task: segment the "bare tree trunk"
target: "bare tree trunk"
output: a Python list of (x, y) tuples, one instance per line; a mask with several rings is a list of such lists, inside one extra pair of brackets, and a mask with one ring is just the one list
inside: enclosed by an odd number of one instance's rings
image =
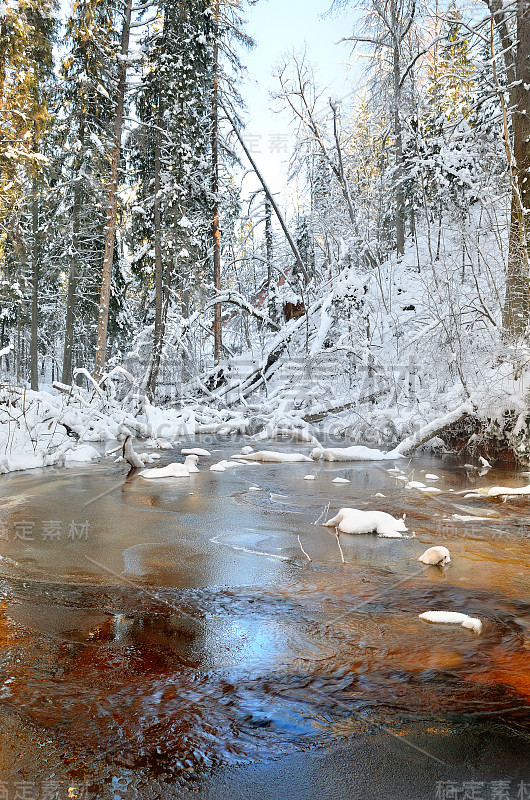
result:
[[(80, 227), (82, 204), (82, 187), (79, 177), (78, 166), (76, 164), (74, 178), (74, 199), (72, 211), (72, 234), (73, 242), (69, 273), (67, 295), (67, 304), (65, 324), (65, 334), (63, 358), (62, 373), (61, 379), (63, 384), (70, 385), (73, 379), (73, 355), (75, 340), (75, 309), (79, 261)], [(81, 144), (80, 153), (83, 153), (85, 137), (85, 124), (82, 120), (80, 130), (80, 140)]]
[(125, 0), (125, 8), (121, 39), (120, 53), (121, 57), (118, 63), (118, 79), (117, 96), (113, 135), (113, 146), (109, 185), (109, 191), (102, 278), (100, 297), (94, 374), (95, 380), (100, 380), (104, 372), (106, 351), (113, 258), (117, 218), (117, 203), (118, 175), (121, 153), (121, 145), (124, 105), (127, 71), (127, 59), (129, 44), (132, 0)]
[[(213, 62), (213, 76), (212, 107), (211, 111), (212, 119), (211, 144), (212, 148), (212, 181), (211, 186), (213, 202), (213, 220), (212, 225), (213, 247), (213, 280), (216, 291), (220, 293), (221, 285), (221, 257), (219, 215), (219, 143), (218, 139), (219, 129), (219, 49), (218, 41), (219, 31), (219, 0), (215, 0), (214, 12), (215, 22), (215, 32)], [(216, 364), (220, 359), (222, 344), (222, 334), (221, 303), (216, 303), (214, 310), (214, 360)]]
[[(398, 256), (403, 255), (405, 250), (404, 194), (402, 181), (403, 177), (403, 151), (402, 130), (400, 113), (401, 93), (400, 52), (400, 42), (394, 33), (393, 52), (394, 133), (395, 161), (395, 206), (396, 249)], [(398, 21), (396, 16), (396, 4), (392, 3), (393, 29), (397, 31)]]
[[(5, 321), (6, 323), (5, 317), (2, 317), (2, 323), (0, 333), (0, 351), (4, 349), (5, 337)], [(9, 371), (9, 365), (8, 354), (5, 354), (6, 371)], [(2, 360), (2, 356), (0, 356), (0, 367)]]
[(160, 149), (160, 133), (159, 128), (162, 121), (162, 114), (159, 113), (157, 119), (157, 129), (155, 133), (154, 170), (154, 241), (155, 263), (155, 315), (152, 358), (147, 388), (148, 395), (152, 401), (155, 394), (161, 357), (164, 331), (162, 315), (163, 270), (161, 240), (161, 218), (160, 195), (161, 184), (160, 179), (161, 156)]
[(266, 251), (267, 273), (267, 286), (268, 298), (267, 311), (271, 319), (275, 320), (276, 316), (276, 310), (274, 300), (274, 293), (271, 288), (274, 282), (273, 269), (273, 243), (272, 220), (272, 209), (269, 198), (266, 195), (265, 202), (265, 239)]
[(7, 35), (6, 17), (4, 13), (1, 19), (0, 26), (0, 97), (3, 97), (4, 93), (7, 51), (8, 51), (9, 43)]
[(22, 346), (21, 337), (21, 320), (20, 309), (17, 309), (17, 342), (16, 365), (16, 383), (19, 384), (20, 382), (20, 377), (22, 361), (22, 354), (21, 350)]
[(530, 93), (526, 88), (530, 83), (530, 0), (518, 0), (517, 15), (517, 44), (514, 63), (514, 82), (510, 89), (510, 105), (512, 109), (513, 150), (511, 157), (512, 196), (509, 246), (505, 302), (503, 313), (503, 320), (505, 331), (510, 339), (517, 339), (527, 335), (530, 318), (530, 287), (528, 241), (530, 233)]
[(39, 253), (38, 230), (39, 221), (38, 210), (37, 185), (37, 180), (36, 176), (33, 180), (32, 213), (32, 234), (33, 238), (31, 259), (32, 265), (32, 291), (31, 324), (30, 359), (31, 389), (38, 392), (38, 294), (39, 272)]
[(486, 0), (488, 6), (492, 15), (492, 20), (499, 35), (503, 53), (503, 58), (506, 69), (506, 83), (511, 86), (515, 80), (515, 56), (513, 44), (510, 34), (502, 0)]
[[(337, 163), (336, 165), (331, 162), (333, 170), (339, 182), (343, 196), (347, 205), (350, 221), (356, 230), (357, 229), (356, 216), (344, 168), (342, 153), (342, 149), (340, 141), (338, 113), (337, 105), (330, 100), (330, 106), (332, 111), (335, 148), (337, 156)], [(320, 148), (325, 152), (323, 147)]]
[(75, 301), (77, 288), (78, 266), (78, 252), (80, 228), (81, 200), (81, 188), (77, 179), (74, 188), (74, 200), (72, 212), (73, 216), (73, 244), (70, 265), (67, 294), (67, 304), (65, 324), (65, 333), (62, 372), (61, 381), (69, 386), (72, 382), (75, 316)]
[(268, 284), (270, 285), (273, 276), (272, 272), (273, 264), (273, 245), (272, 222), (272, 208), (269, 200), (266, 196), (265, 203), (265, 236), (266, 252), (267, 276)]

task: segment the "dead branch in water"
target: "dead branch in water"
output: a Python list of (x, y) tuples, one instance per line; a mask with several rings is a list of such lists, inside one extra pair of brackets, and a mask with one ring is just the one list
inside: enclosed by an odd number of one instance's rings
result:
[(298, 537), (297, 535), (299, 545), (301, 550), (304, 555), (308, 560), (308, 562), (312, 563), (312, 560), (303, 547), (300, 538), (299, 534)]
[(123, 458), (135, 469), (141, 469), (145, 466), (143, 462), (135, 451), (132, 445), (132, 438), (130, 434), (126, 436), (124, 441), (122, 450)]
[(342, 548), (340, 542), (340, 538), (339, 529), (335, 527), (335, 535), (338, 546), (341, 556), (342, 563), (345, 564), (345, 560)]
[(316, 526), (321, 519), (325, 516), (326, 516), (329, 510), (330, 504), (328, 501), (328, 503), (325, 507), (320, 515), (317, 519), (316, 521), (312, 524)]

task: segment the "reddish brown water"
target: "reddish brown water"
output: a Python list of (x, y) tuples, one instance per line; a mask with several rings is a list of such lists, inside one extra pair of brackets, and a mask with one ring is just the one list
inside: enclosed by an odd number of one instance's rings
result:
[[(426, 471), (438, 474), (439, 495), (408, 489), (388, 469), (392, 464), (323, 465), (297, 464), (238, 467), (226, 473), (209, 473), (210, 459), (203, 459), (202, 472), (188, 480), (147, 482), (114, 465), (0, 476), (0, 509), (4, 526), (0, 550), (0, 711), (4, 733), (0, 768), (10, 781), (21, 770), (42, 783), (51, 773), (75, 794), (76, 780), (96, 788), (103, 772), (114, 793), (156, 780), (197, 780), (215, 765), (256, 761), (382, 734), (393, 737), (406, 758), (414, 756), (412, 738), (419, 730), (435, 738), (487, 725), (524, 741), (530, 691), (528, 617), (529, 606), (528, 557), (530, 497), (507, 501), (465, 498), (457, 492), (477, 486), (527, 483), (527, 476), (492, 471), (482, 476), (450, 462), (416, 459), (403, 467), (409, 476), (424, 481)], [(314, 523), (329, 502), (332, 510), (345, 506), (380, 509), (406, 518), (414, 538), (391, 540), (368, 536), (341, 536), (344, 565), (333, 532)], [(431, 609), (460, 610), (483, 619), (480, 637), (458, 626), (426, 624), (417, 615)], [(431, 544), (443, 544), (451, 550), (452, 564), (446, 570), (420, 565), (417, 557)], [(234, 443), (221, 445), (216, 460), (238, 450)], [(452, 515), (487, 517), (473, 521), (458, 521)], [(351, 484), (333, 485), (336, 475), (351, 479)], [(302, 480), (307, 471), (317, 475), (313, 483)], [(175, 457), (165, 452), (162, 464)]]

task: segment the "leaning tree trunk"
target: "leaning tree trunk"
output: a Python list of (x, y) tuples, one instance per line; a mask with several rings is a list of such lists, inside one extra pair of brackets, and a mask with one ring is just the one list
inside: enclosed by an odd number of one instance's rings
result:
[(264, 206), (265, 210), (265, 237), (266, 251), (267, 273), (268, 286), (272, 283), (273, 277), (273, 244), (272, 221), (272, 208), (268, 197), (266, 197)]
[(270, 203), (281, 226), (295, 259), (297, 266), (308, 284), (310, 280), (310, 276), (304, 263), (297, 246), (288, 228), (285, 220), (271, 191), (245, 143), (240, 131), (223, 104), (223, 110), (243, 150), (264, 190), (266, 196)]
[(273, 246), (272, 215), (272, 208), (267, 195), (265, 198), (265, 237), (266, 251), (267, 273), (267, 287), (268, 297), (267, 310), (270, 317), (276, 322), (276, 311), (274, 285), (273, 264), (274, 253)]
[(129, 46), (132, 0), (126, 0), (121, 38), (120, 57), (118, 64), (118, 80), (116, 110), (113, 129), (113, 146), (109, 182), (109, 189), (102, 278), (100, 296), (98, 322), (94, 375), (96, 381), (100, 380), (104, 372), (107, 340), (114, 246), (117, 220), (117, 205), (118, 175), (121, 153), (121, 144), (125, 95), (127, 71), (127, 58)]
[(518, 0), (517, 13), (517, 43), (514, 65), (514, 80), (510, 90), (510, 103), (512, 110), (513, 147), (511, 171), (512, 191), (509, 248), (503, 321), (507, 338), (512, 341), (519, 340), (527, 335), (530, 322), (530, 283), (528, 242), (530, 234), (530, 87), (530, 55), (530, 0)]

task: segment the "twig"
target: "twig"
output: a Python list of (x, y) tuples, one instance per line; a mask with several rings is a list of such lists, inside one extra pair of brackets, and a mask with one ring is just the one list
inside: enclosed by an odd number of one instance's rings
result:
[(320, 515), (317, 519), (317, 520), (312, 524), (316, 526), (321, 519), (328, 513), (330, 505), (329, 501), (328, 503), (325, 507)]
[(335, 529), (335, 535), (339, 550), (341, 555), (341, 559), (343, 564), (346, 563), (345, 560), (342, 548), (340, 542), (340, 536), (338, 527), (336, 528)]
[(297, 535), (299, 545), (302, 552), (306, 557), (311, 564), (312, 560), (303, 547), (300, 538), (299, 534), (298, 537)]

